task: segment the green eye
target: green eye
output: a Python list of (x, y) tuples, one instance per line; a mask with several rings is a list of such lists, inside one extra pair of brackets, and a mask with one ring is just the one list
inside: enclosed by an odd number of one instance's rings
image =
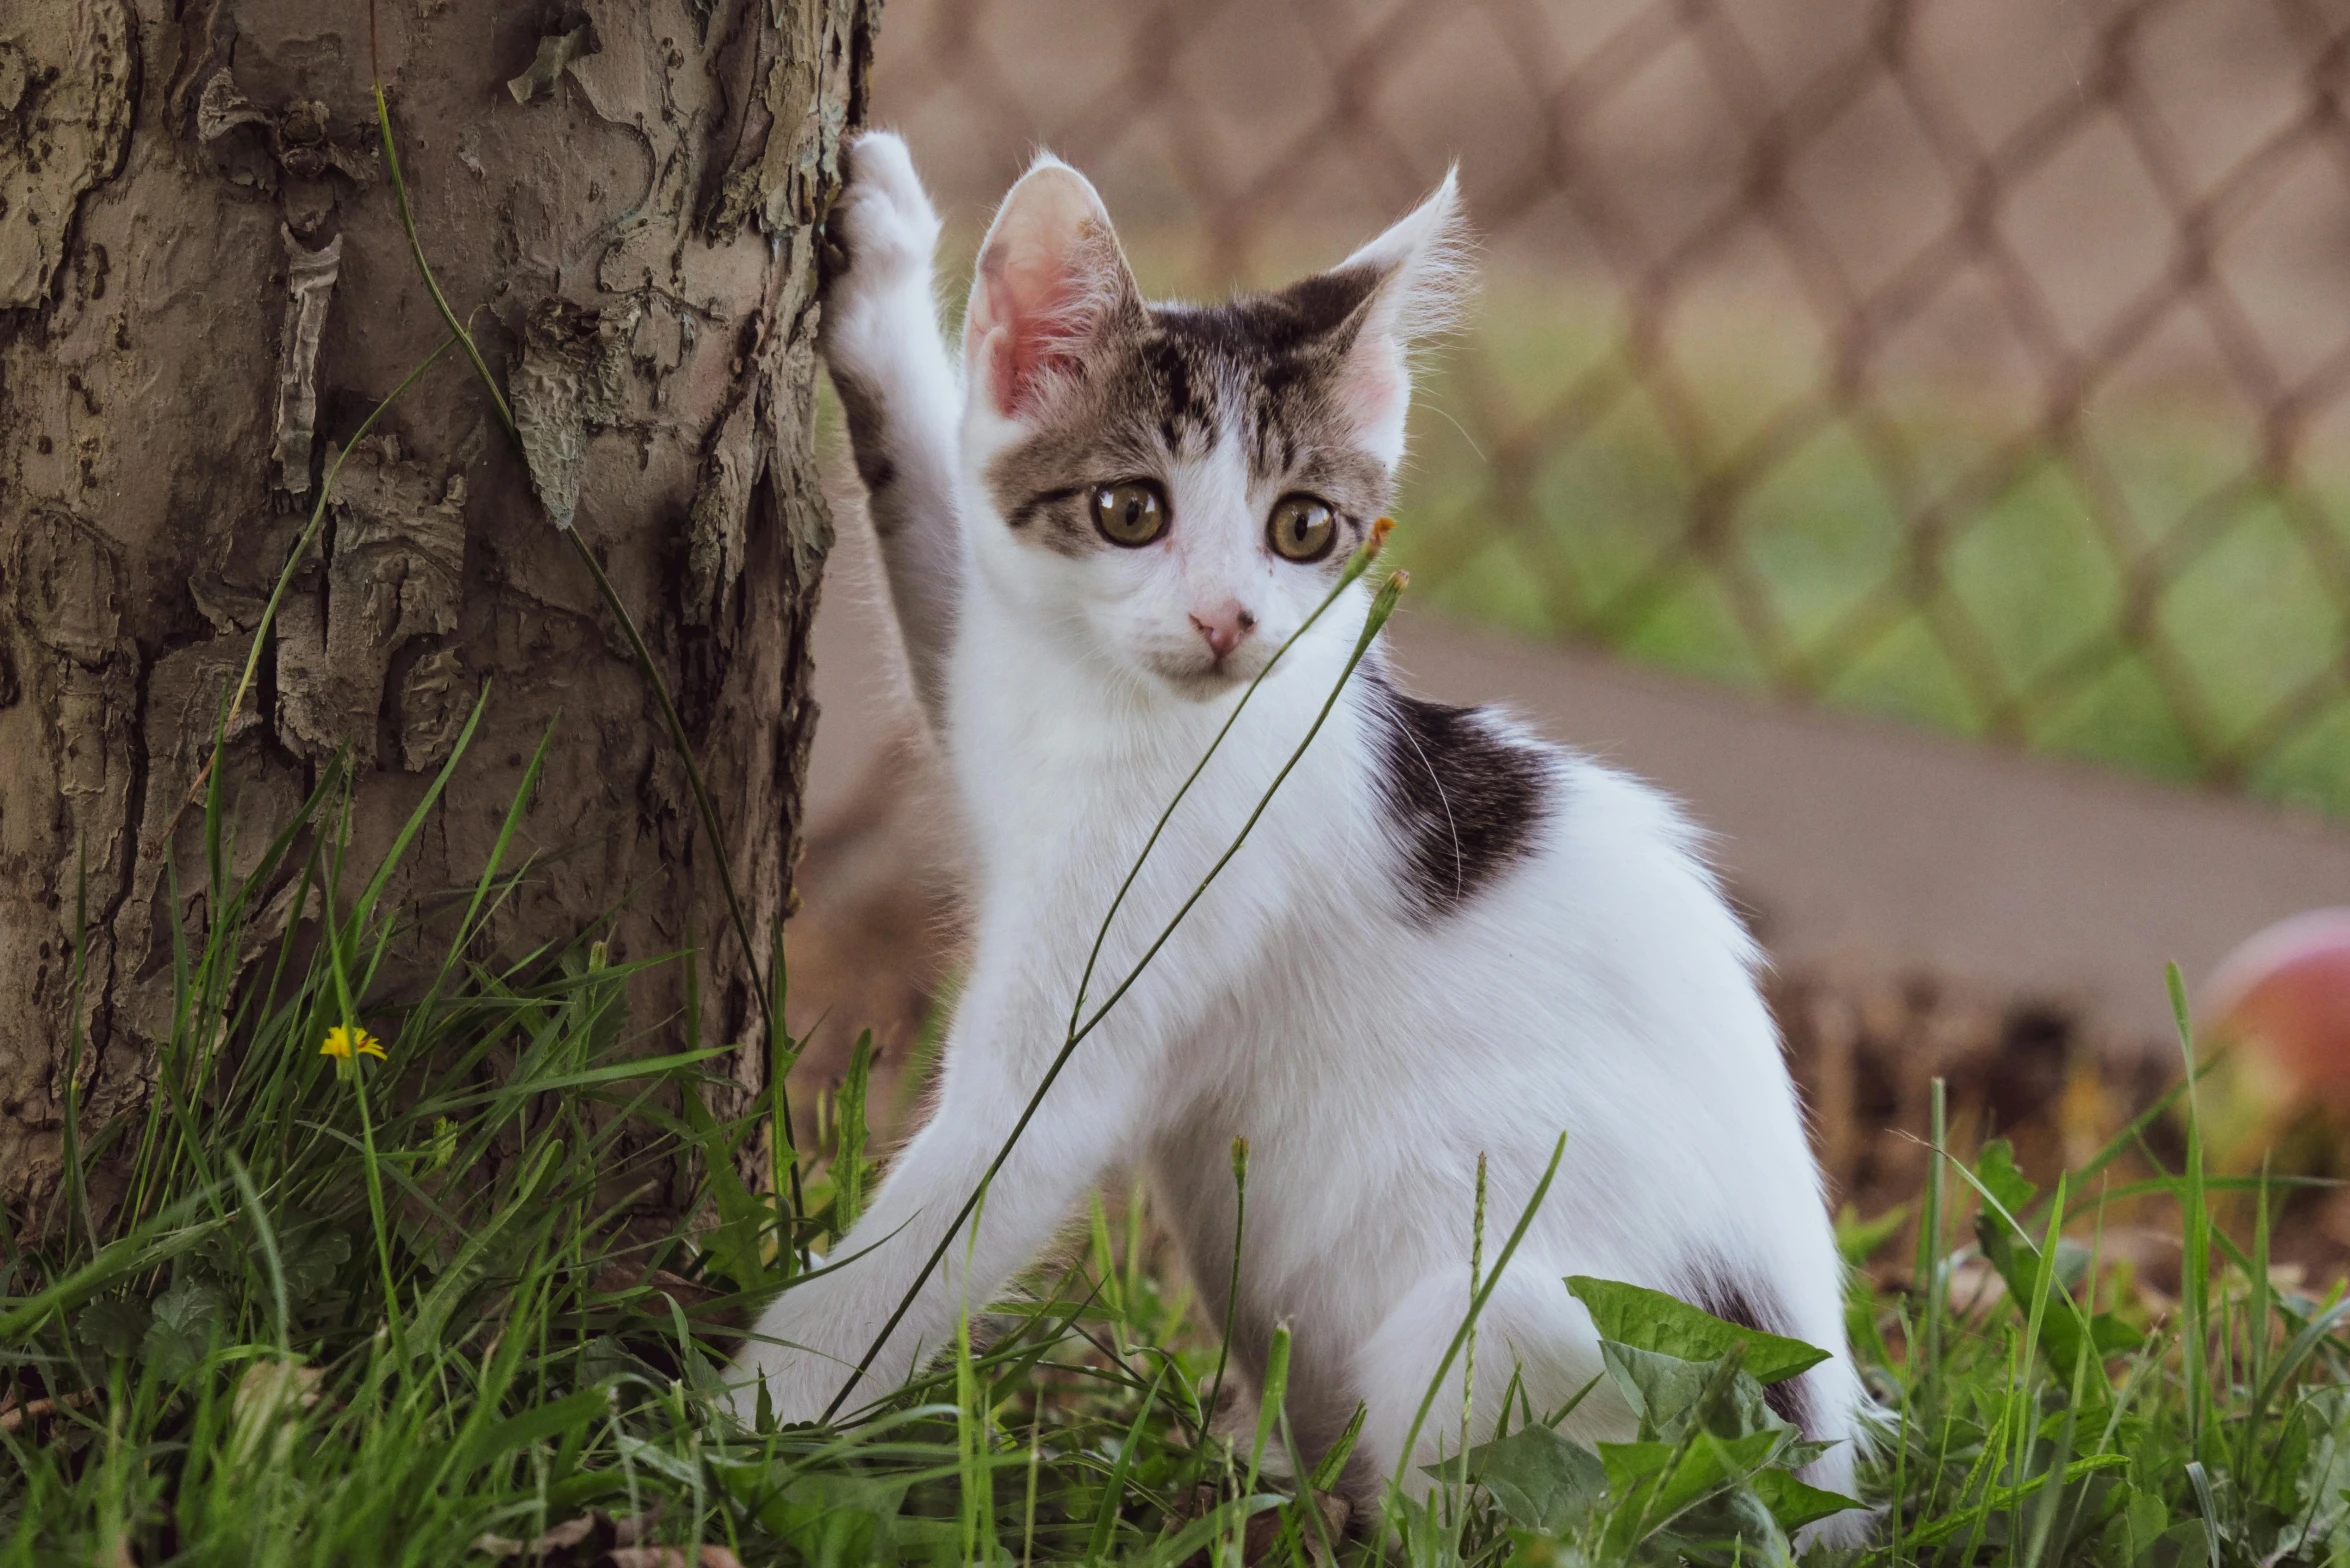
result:
[(1166, 532), (1170, 514), (1160, 487), (1150, 481), (1130, 480), (1095, 488), (1090, 502), (1098, 531), (1110, 542), (1125, 548), (1137, 548), (1151, 544)]
[(1336, 517), (1330, 505), (1319, 498), (1308, 494), (1294, 494), (1282, 498), (1273, 508), (1268, 527), (1269, 543), (1276, 554), (1289, 561), (1303, 563), (1318, 561), (1329, 554), (1337, 534)]

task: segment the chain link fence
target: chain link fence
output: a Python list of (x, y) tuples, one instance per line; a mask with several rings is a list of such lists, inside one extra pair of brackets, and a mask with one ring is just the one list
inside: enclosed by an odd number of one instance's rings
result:
[(1049, 145), (1099, 182), (1147, 286), (1176, 293), (1269, 283), (1333, 260), (1422, 195), (1457, 158), (1486, 261), (1474, 323), (1440, 355), (1419, 412), (1398, 542), (1426, 596), (1452, 611), (1801, 700), (1845, 706), (2350, 816), (2350, 125), (2343, 118), (2350, 3), (2309, 0), (891, 0), (875, 78), (878, 117), (903, 129), (967, 243), (1032, 149)]

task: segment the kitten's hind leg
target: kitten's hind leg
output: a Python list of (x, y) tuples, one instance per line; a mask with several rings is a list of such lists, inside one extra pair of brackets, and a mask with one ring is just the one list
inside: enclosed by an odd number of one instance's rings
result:
[(962, 547), (953, 480), (961, 409), (961, 390), (940, 333), (933, 287), (933, 261), (940, 225), (902, 140), (889, 132), (860, 136), (847, 150), (848, 182), (828, 221), (836, 266), (826, 296), (819, 341), (845, 414), (917, 695), (934, 725), (939, 717), (946, 651), (960, 590)]
[[(1402, 1295), (1356, 1356), (1354, 1378), (1366, 1408), (1364, 1426), (1345, 1478), (1360, 1522), (1375, 1517), (1377, 1500), (1390, 1480), (1399, 1480), (1408, 1496), (1423, 1497), (1434, 1483), (1422, 1467), (1450, 1461), (1461, 1453), (1465, 1351), (1436, 1377), (1471, 1302), (1466, 1266), (1426, 1277)], [(1488, 1441), (1500, 1420), (1503, 1399), (1515, 1381), (1535, 1420), (1555, 1414), (1604, 1369), (1597, 1336), (1586, 1311), (1566, 1293), (1557, 1271), (1520, 1256), (1496, 1286), (1477, 1322), (1474, 1395), (1467, 1445)], [(1560, 1429), (1573, 1437), (1630, 1437), (1629, 1413), (1603, 1380)], [(1413, 1455), (1403, 1463), (1401, 1450), (1425, 1401)], [(1526, 1412), (1512, 1395), (1512, 1429), (1524, 1424)]]
[[(1474, 1399), (1467, 1444), (1489, 1441), (1502, 1415), (1501, 1401), (1515, 1376), (1524, 1398), (1511, 1400), (1512, 1431), (1529, 1419), (1547, 1420), (1574, 1401), (1574, 1408), (1556, 1430), (1585, 1444), (1628, 1440), (1637, 1434), (1637, 1418), (1604, 1371), (1598, 1333), (1586, 1309), (1566, 1291), (1561, 1276), (1569, 1271), (1520, 1256), (1497, 1285), (1478, 1321)], [(1362, 1529), (1391, 1479), (1400, 1479), (1407, 1495), (1423, 1499), (1436, 1483), (1422, 1467), (1450, 1461), (1462, 1451), (1463, 1357), (1456, 1355), (1428, 1405), (1410, 1463), (1399, 1463), (1400, 1450), (1469, 1305), (1466, 1269), (1428, 1276), (1400, 1298), (1357, 1355), (1354, 1379), (1367, 1408), (1364, 1428), (1343, 1483)], [(1843, 1363), (1833, 1361), (1804, 1374), (1807, 1394), (1836, 1403), (1833, 1419), (1807, 1424), (1809, 1436), (1837, 1443), (1800, 1476), (1821, 1489), (1851, 1494), (1858, 1446), (1853, 1440), (1860, 1390)], [(1864, 1546), (1874, 1517), (1862, 1508), (1832, 1515), (1800, 1531), (1796, 1545)]]

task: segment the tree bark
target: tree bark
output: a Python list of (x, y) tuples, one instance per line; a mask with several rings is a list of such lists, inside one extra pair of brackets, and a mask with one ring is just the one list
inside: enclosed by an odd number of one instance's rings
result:
[[(877, 0), (548, 0), (522, 5), (380, 0), (380, 64), (425, 253), (516, 407), (529, 463), (514, 455), (461, 354), (447, 354), (350, 454), (313, 550), (271, 633), (255, 694), (233, 718), (224, 776), (236, 852), (248, 865), (343, 743), (353, 748), (356, 864), (371, 865), (427, 787), (486, 683), (485, 716), (399, 885), (414, 901), (476, 875), (543, 729), (556, 727), (520, 849), (539, 858), (502, 934), (518, 945), (570, 938), (621, 908), (611, 939), (621, 955), (703, 948), (706, 1038), (755, 1038), (756, 1003), (680, 766), (628, 647), (552, 518), (569, 510), (663, 665), (719, 806), (734, 874), (761, 939), (787, 911), (812, 708), (806, 642), (830, 532), (812, 463), (819, 224), (837, 189), (839, 138), (861, 115)], [(201, 918), (201, 811), (184, 811), (225, 699), (334, 452), (445, 331), (413, 263), (376, 138), (364, 0), (9, 0), (0, 10), (0, 976), (0, 1201), (38, 1198), (58, 1176), (78, 899), (87, 877), (83, 1130), (142, 1103), (171, 1020), (173, 928)], [(638, 1017), (675, 1003), (675, 975), (657, 980)], [(762, 1053), (744, 1050), (737, 1077), (756, 1088)]]

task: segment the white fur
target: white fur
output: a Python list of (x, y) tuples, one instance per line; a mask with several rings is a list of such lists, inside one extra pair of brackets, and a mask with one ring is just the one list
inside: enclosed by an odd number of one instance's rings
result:
[[(1046, 1246), (1089, 1188), (1115, 1168), (1140, 1164), (1212, 1310), (1220, 1312), (1235, 1220), (1230, 1140), (1251, 1148), (1238, 1345), (1260, 1347), (1277, 1321), (1293, 1328), (1290, 1407), (1304, 1447), (1326, 1442), (1367, 1401), (1360, 1454), (1385, 1477), (1468, 1301), (1473, 1179), (1480, 1152), (1490, 1161), (1489, 1262), (1565, 1131), (1561, 1173), (1480, 1326), (1475, 1419), (1489, 1431), (1514, 1364), (1536, 1409), (1555, 1409), (1601, 1370), (1594, 1329), (1561, 1277), (1583, 1273), (1678, 1290), (1693, 1266), (1720, 1269), (1777, 1299), (1789, 1330), (1835, 1354), (1808, 1382), (1822, 1436), (1851, 1440), (1863, 1395), (1845, 1352), (1841, 1271), (1778, 1039), (1754, 983), (1757, 954), (1700, 858), (1696, 834), (1666, 798), (1625, 776), (1561, 753), (1562, 797), (1536, 853), (1448, 916), (1415, 922), (1402, 892), (1370, 715), (1352, 687), (1236, 858), (1059, 1078), (962, 1237), (845, 1408), (882, 1396), (951, 1340), (959, 1305), (980, 1309)], [(1264, 507), (1237, 460), (1212, 458), (1168, 479), (1182, 545), (1063, 558), (1014, 537), (994, 512), (979, 474), (1021, 427), (962, 390), (937, 330), (928, 266), (937, 227), (902, 142), (874, 134), (857, 141), (840, 222), (852, 261), (831, 292), (823, 346), (833, 366), (882, 391), (898, 475), (874, 517), (917, 684), (944, 746), (976, 857), (976, 955), (944, 1056), (937, 1104), (835, 1256), (870, 1255), (777, 1299), (742, 1364), (743, 1412), (760, 1377), (783, 1421), (824, 1411), (1001, 1143), (1061, 1044), (1087, 948), (1151, 824), (1238, 698), (1235, 679), (1202, 687), (1183, 611), (1202, 594), (1234, 594), (1263, 611), (1258, 650), (1279, 644), (1325, 588), (1262, 547)], [(1241, 825), (1334, 686), (1367, 610), (1357, 590), (1280, 661), (1172, 822), (1109, 934), (1089, 1009), (1121, 982)], [(1602, 1383), (1566, 1428), (1591, 1439), (1628, 1436), (1630, 1414)], [(1366, 250), (1406, 268), (1440, 229), (1422, 211)], [(1458, 1367), (1420, 1441), (1419, 1463), (1458, 1443)], [(1812, 1470), (1817, 1485), (1849, 1488), (1854, 1445), (1846, 1440)]]

